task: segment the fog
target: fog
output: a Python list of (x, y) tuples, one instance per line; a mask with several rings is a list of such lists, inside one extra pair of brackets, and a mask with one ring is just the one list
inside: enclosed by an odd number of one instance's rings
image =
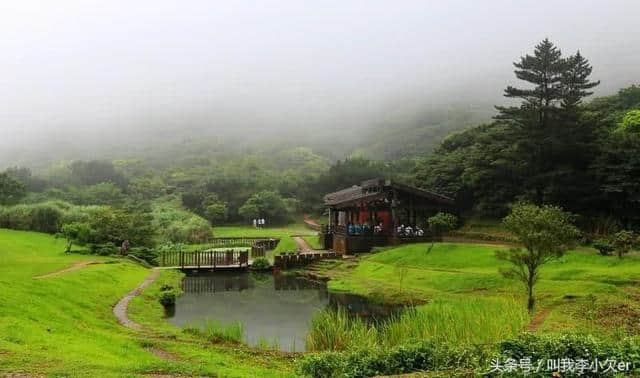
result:
[(597, 94), (608, 94), (640, 80), (640, 34), (637, 29), (640, 1), (618, 1), (370, 1), (160, 1), (68, 1), (5, 0), (0, 7), (0, 152), (6, 161), (9, 151), (100, 145), (161, 138), (178, 139), (200, 131), (222, 136), (315, 135), (339, 139), (340, 132), (368, 127), (390, 113), (419, 111), (420, 107), (454, 103), (487, 106), (501, 102), (502, 89), (515, 83), (512, 62), (532, 50), (534, 45), (547, 36), (567, 54), (579, 49), (594, 65), (593, 78), (602, 80)]

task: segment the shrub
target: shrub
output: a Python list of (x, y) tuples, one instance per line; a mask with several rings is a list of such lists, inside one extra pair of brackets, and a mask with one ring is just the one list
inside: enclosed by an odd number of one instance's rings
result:
[(613, 238), (613, 246), (618, 257), (622, 259), (623, 255), (628, 253), (632, 248), (635, 241), (635, 234), (631, 231), (623, 230), (616, 233)]
[[(504, 361), (509, 358), (517, 360), (521, 358), (531, 358), (531, 366), (537, 366), (540, 360), (546, 368), (546, 361), (562, 358), (575, 361), (577, 360), (598, 361), (602, 362), (611, 359), (619, 361), (630, 362), (637, 372), (640, 368), (640, 341), (636, 338), (629, 338), (620, 340), (608, 341), (598, 340), (591, 336), (580, 334), (540, 335), (525, 333), (516, 338), (503, 341), (499, 345), (500, 360)], [(602, 371), (595, 373), (587, 371), (580, 376), (602, 376)]]
[(602, 239), (598, 239), (593, 242), (593, 247), (603, 256), (608, 256), (612, 254), (615, 248), (614, 247), (610, 240), (605, 238), (600, 238)]
[(261, 271), (265, 271), (270, 269), (270, 263), (268, 259), (264, 257), (259, 257), (255, 259), (254, 259), (252, 264), (251, 267), (252, 270)]
[(89, 244), (89, 253), (94, 254), (102, 256), (106, 256), (119, 253), (118, 252), (118, 248), (112, 243), (91, 243), (93, 244)]
[(54, 233), (58, 231), (63, 217), (62, 211), (49, 204), (41, 204), (33, 207), (31, 214), (31, 225), (30, 229), (36, 231), (48, 233)]
[[(485, 374), (491, 370), (492, 361), (497, 360), (502, 362), (512, 359), (516, 361), (529, 358), (534, 371), (539, 363), (542, 368), (541, 374), (532, 374), (532, 376), (555, 376), (552, 371), (547, 371), (547, 361), (565, 359), (572, 361), (585, 360), (591, 362), (597, 361), (602, 364), (609, 360), (628, 363), (631, 370), (624, 373), (633, 374), (640, 371), (640, 341), (637, 337), (610, 341), (604, 341), (582, 334), (564, 334), (538, 335), (525, 333), (515, 338), (504, 340), (497, 345), (497, 350), (490, 346), (456, 346), (443, 342), (428, 341), (398, 346), (389, 349), (371, 348), (345, 352), (329, 352), (308, 355), (303, 358), (299, 366), (301, 373), (307, 376), (318, 377), (365, 377), (383, 375), (405, 374), (415, 371), (439, 371), (446, 370), (448, 376), (473, 376)], [(588, 370), (581, 373), (568, 374), (565, 376), (603, 376), (602, 369), (595, 373)], [(509, 376), (521, 376), (522, 371), (518, 371)], [(611, 376), (616, 374), (609, 372)]]
[(176, 293), (171, 289), (169, 290), (163, 290), (160, 295), (158, 299), (158, 300), (162, 306), (166, 307), (171, 306), (175, 304), (176, 298)]
[(427, 221), (430, 230), (434, 236), (442, 236), (446, 234), (451, 230), (455, 229), (458, 221), (456, 216), (451, 214), (442, 212), (438, 212), (438, 213), (428, 218)]
[(157, 259), (159, 255), (157, 251), (153, 248), (139, 247), (134, 248), (130, 248), (129, 254), (141, 259), (152, 265), (158, 265)]
[(209, 242), (213, 236), (213, 231), (211, 226), (207, 220), (197, 215), (178, 208), (176, 204), (169, 202), (154, 205), (153, 212), (153, 221), (154, 227), (163, 231), (161, 234), (164, 243), (190, 243), (197, 244)]
[(339, 353), (331, 352), (308, 356), (303, 359), (300, 365), (300, 371), (305, 375), (315, 377), (366, 377), (401, 374), (419, 371), (446, 370), (471, 368), (478, 365), (478, 357), (484, 353), (474, 353), (473, 349), (458, 348), (445, 344), (439, 344), (431, 342), (423, 342), (415, 344), (404, 345), (388, 349), (363, 349), (347, 353)]

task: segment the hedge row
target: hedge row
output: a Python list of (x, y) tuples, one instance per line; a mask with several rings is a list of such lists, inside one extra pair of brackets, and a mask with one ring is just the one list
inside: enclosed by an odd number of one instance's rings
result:
[(599, 341), (592, 337), (577, 334), (549, 335), (540, 336), (528, 333), (524, 333), (517, 338), (506, 340), (493, 347), (485, 346), (455, 346), (427, 341), (423, 343), (401, 346), (384, 350), (380, 349), (343, 352), (329, 352), (307, 355), (300, 364), (300, 371), (303, 375), (320, 378), (341, 377), (368, 377), (384, 375), (403, 374), (418, 371), (445, 371), (452, 376), (461, 375), (516, 376), (548, 377), (555, 373), (565, 377), (577, 376), (586, 377), (626, 375), (640, 373), (640, 338), (629, 338), (613, 342)]

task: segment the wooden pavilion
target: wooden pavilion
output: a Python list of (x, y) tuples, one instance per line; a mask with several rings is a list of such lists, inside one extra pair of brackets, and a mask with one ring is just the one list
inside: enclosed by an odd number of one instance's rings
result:
[(393, 181), (379, 178), (364, 181), (358, 185), (326, 195), (324, 201), (329, 214), (328, 224), (322, 231), (325, 248), (346, 254), (370, 251), (373, 246), (426, 241), (431, 239), (426, 223), (428, 217), (440, 211), (455, 212), (454, 201), (450, 198)]

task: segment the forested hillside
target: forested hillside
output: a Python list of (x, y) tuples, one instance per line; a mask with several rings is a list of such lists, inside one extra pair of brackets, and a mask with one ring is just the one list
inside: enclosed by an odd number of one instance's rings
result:
[(81, 207), (100, 206), (113, 220), (124, 214), (135, 214), (134, 219), (120, 219), (127, 224), (143, 224), (145, 217), (156, 220), (148, 224), (157, 230), (140, 230), (153, 235), (158, 229), (171, 230), (160, 237), (140, 236), (143, 241), (199, 242), (210, 236), (210, 225), (247, 222), (258, 216), (266, 216), (274, 223), (287, 223), (304, 213), (321, 214), (323, 194), (378, 176), (391, 177), (455, 198), (462, 216), (496, 219), (506, 214), (510, 205), (517, 201), (559, 205), (581, 216), (579, 223), (584, 229), (605, 234), (621, 227), (636, 227), (640, 220), (636, 211), (640, 197), (640, 120), (640, 87), (632, 85), (611, 96), (588, 99), (598, 82), (591, 79), (591, 65), (580, 53), (565, 55), (547, 39), (516, 64), (516, 75), (526, 86), (506, 88), (504, 95), (521, 103), (511, 107), (499, 107), (492, 112), (494, 120), (474, 126), (478, 119), (490, 119), (485, 107), (431, 106), (410, 116), (406, 108), (372, 125), (368, 131), (345, 130), (344, 135), (333, 135), (334, 145), (329, 137), (317, 138), (317, 146), (308, 143), (316, 137), (268, 139), (253, 134), (244, 141), (217, 139), (176, 136), (175, 141), (153, 146), (144, 143), (125, 152), (126, 148), (100, 151), (104, 158), (43, 161), (30, 167), (10, 167), (0, 177), (0, 227), (60, 232), (64, 224), (81, 221), (98, 210)]
[(640, 87), (634, 85), (620, 90), (617, 94), (584, 102), (598, 82), (590, 81), (591, 66), (579, 53), (564, 58), (558, 49), (549, 42), (545, 41), (536, 47), (534, 55), (528, 55), (516, 64), (516, 77), (534, 86), (524, 89), (509, 87), (504, 91), (506, 96), (522, 99), (520, 106), (505, 108), (500, 106), (494, 121), (451, 135), (445, 139), (434, 153), (419, 160), (410, 176), (416, 185), (453, 196), (462, 210), (486, 217), (499, 217), (505, 214), (510, 203), (520, 200), (556, 204), (583, 216), (581, 222), (584, 227), (596, 230), (601, 228), (637, 225), (639, 220), (637, 212), (640, 190), (636, 177), (640, 177), (640, 124), (638, 120), (640, 105)]

